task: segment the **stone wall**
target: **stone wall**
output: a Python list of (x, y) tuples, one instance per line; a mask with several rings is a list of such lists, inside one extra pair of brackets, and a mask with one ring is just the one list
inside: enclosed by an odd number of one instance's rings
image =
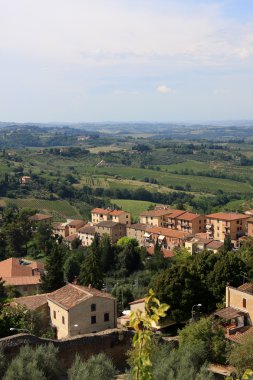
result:
[(10, 359), (16, 355), (21, 347), (27, 344), (34, 347), (38, 345), (53, 343), (59, 350), (59, 358), (62, 364), (62, 367), (66, 369), (70, 367), (74, 360), (77, 353), (83, 359), (88, 359), (91, 355), (103, 352), (111, 358), (117, 368), (122, 369), (126, 367), (127, 352), (130, 348), (133, 335), (133, 331), (128, 331), (116, 329), (112, 329), (94, 334), (88, 334), (62, 340), (55, 340), (39, 338), (29, 334), (20, 334), (0, 339), (0, 343), (3, 347), (5, 353), (9, 359)]

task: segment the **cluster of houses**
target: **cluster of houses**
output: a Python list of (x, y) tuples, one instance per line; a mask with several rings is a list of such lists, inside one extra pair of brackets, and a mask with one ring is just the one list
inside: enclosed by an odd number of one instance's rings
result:
[[(146, 247), (148, 252), (152, 254), (155, 245), (158, 241), (166, 257), (173, 257), (173, 249), (177, 247), (186, 247), (192, 255), (205, 249), (217, 252), (223, 246), (226, 236), (230, 234), (233, 245), (236, 249), (247, 236), (253, 236), (253, 219), (251, 213), (245, 214), (220, 212), (208, 215), (202, 215), (183, 210), (175, 210), (162, 205), (152, 210), (146, 211), (140, 214), (139, 223), (131, 224), (131, 213), (121, 210), (96, 208), (91, 211), (91, 221), (77, 220), (68, 220), (63, 223), (53, 223), (51, 215), (36, 214), (29, 218), (34, 223), (51, 223), (54, 236), (61, 237), (68, 243), (78, 238), (83, 246), (90, 246), (96, 233), (100, 236), (107, 234), (110, 238), (112, 243), (125, 236), (136, 239), (140, 245)], [(17, 258), (10, 258), (0, 262), (0, 273), (5, 285), (14, 287), (22, 297), (17, 298), (13, 301), (12, 306), (21, 305), (28, 309), (40, 311), (44, 316), (45, 325), (51, 324), (56, 328), (58, 340), (76, 335), (96, 332), (117, 326), (117, 322), (123, 325), (129, 318), (128, 314), (117, 320), (117, 314), (116, 299), (106, 292), (87, 287), (80, 286), (75, 283), (67, 285), (51, 293), (45, 294), (38, 294), (41, 274), (44, 270), (44, 264)], [(228, 338), (238, 342), (246, 335), (253, 334), (253, 285), (248, 283), (234, 289), (228, 285), (226, 289), (226, 308), (216, 311), (213, 316), (222, 320)], [(129, 306), (133, 310), (137, 307), (143, 310), (144, 304), (144, 299), (133, 301)]]
[(131, 215), (128, 211), (96, 208), (91, 211), (91, 221), (89, 222), (82, 220), (70, 220), (64, 223), (53, 223), (52, 226), (54, 236), (61, 237), (69, 244), (75, 239), (79, 239), (84, 247), (90, 246), (96, 233), (100, 236), (107, 234), (110, 238), (112, 243), (116, 243), (121, 237), (125, 236), (136, 239), (140, 246), (144, 246), (151, 252), (157, 240), (166, 255), (171, 256), (174, 248), (183, 246), (187, 248), (191, 254), (207, 249), (216, 253), (223, 245), (226, 236), (229, 234), (234, 248), (238, 248), (243, 240), (248, 236), (253, 236), (253, 219), (251, 214), (232, 213), (222, 212), (206, 215), (202, 215), (183, 210), (172, 209), (165, 206), (160, 206), (152, 210), (146, 211), (140, 214), (138, 223), (131, 224)]

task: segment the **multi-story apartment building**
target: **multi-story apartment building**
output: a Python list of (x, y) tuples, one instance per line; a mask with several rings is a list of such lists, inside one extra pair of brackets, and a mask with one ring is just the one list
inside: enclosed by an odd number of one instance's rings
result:
[(253, 219), (251, 216), (250, 219), (247, 220), (247, 235), (251, 237), (253, 237)]
[(89, 246), (91, 245), (94, 238), (94, 236), (96, 232), (95, 226), (92, 226), (88, 224), (87, 225), (83, 227), (78, 230), (78, 237), (81, 241), (82, 242), (82, 246)]
[(226, 236), (226, 235), (230, 234), (232, 241), (237, 241), (239, 237), (245, 235), (247, 231), (247, 222), (251, 216), (243, 214), (235, 213), (217, 212), (219, 213), (210, 214), (206, 216), (206, 223), (207, 221), (206, 227), (208, 234), (216, 240), (224, 241)]
[(188, 232), (181, 231), (168, 229), (169, 228), (157, 227), (152, 227), (147, 229), (144, 235), (144, 245), (148, 247), (149, 246), (155, 245), (155, 244), (157, 240), (162, 248), (172, 250), (176, 247), (178, 247), (183, 246), (185, 241), (190, 235)]
[(91, 215), (92, 223), (96, 224), (103, 221), (107, 221), (108, 219), (108, 215), (111, 211), (111, 209), (96, 208), (91, 211)]
[(164, 217), (164, 227), (166, 227), (172, 229), (177, 229), (178, 223), (178, 217), (179, 217), (187, 212), (183, 210), (170, 210), (170, 213)]
[(118, 223), (130, 225), (131, 223), (131, 214), (128, 212), (121, 210), (114, 210), (108, 209), (96, 208), (91, 211), (92, 223), (96, 224), (102, 221), (112, 221)]
[(190, 212), (186, 212), (176, 217), (177, 223), (177, 229), (183, 231), (188, 232), (192, 234), (201, 233), (199, 232), (204, 232), (206, 228), (206, 220), (204, 215), (196, 214)]
[(166, 225), (166, 216), (167, 216), (173, 211), (170, 209), (162, 209), (160, 210), (152, 210), (146, 211), (140, 214), (140, 223), (142, 224), (146, 224), (152, 226), (161, 227), (165, 227)]

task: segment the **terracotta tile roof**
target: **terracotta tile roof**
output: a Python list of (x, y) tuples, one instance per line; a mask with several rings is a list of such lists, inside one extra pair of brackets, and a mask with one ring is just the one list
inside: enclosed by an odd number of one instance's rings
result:
[(141, 230), (146, 231), (149, 227), (150, 229), (150, 226), (146, 224), (140, 223), (135, 223), (137, 224), (132, 224), (128, 226), (127, 225), (127, 229), (131, 229), (131, 228), (135, 230)]
[(52, 229), (59, 229), (63, 228), (62, 223), (58, 222), (54, 222), (53, 224), (52, 222)]
[(253, 217), (250, 217), (250, 220), (249, 218), (247, 222), (249, 223), (253, 223)]
[(216, 316), (220, 317), (220, 318), (225, 320), (229, 320), (242, 316), (246, 315), (247, 313), (241, 311), (231, 307), (228, 307), (221, 309), (214, 312), (213, 314)]
[(70, 235), (64, 238), (65, 241), (71, 242), (77, 238), (78, 238), (78, 233), (77, 233)]
[(4, 282), (4, 286), (13, 285), (13, 286), (24, 285), (36, 285), (40, 284), (40, 276), (38, 275), (34, 275), (36, 276), (24, 276), (2, 277), (2, 279), (5, 283)]
[(49, 220), (53, 218), (53, 216), (48, 214), (42, 214), (38, 213), (34, 215), (29, 217), (29, 220), (32, 221), (40, 221)]
[(244, 284), (238, 287), (237, 289), (239, 289), (239, 290), (251, 293), (253, 293), (253, 284), (249, 283), (244, 283)]
[(47, 304), (47, 293), (43, 294), (40, 294), (24, 297), (15, 298), (13, 302), (14, 305), (17, 304), (25, 306), (27, 309), (31, 310), (35, 310), (40, 307), (46, 304)]
[(228, 221), (230, 221), (242, 219), (248, 219), (251, 217), (248, 215), (237, 213), (231, 213), (219, 212), (217, 213), (206, 215), (207, 218), (214, 219), (218, 219)]
[(214, 240), (210, 242), (206, 245), (207, 249), (215, 250), (220, 248), (223, 247), (224, 243), (219, 241), (214, 241)]
[(170, 214), (168, 215), (168, 219), (178, 218), (179, 216), (184, 214), (187, 212), (183, 210), (172, 210)]
[(157, 217), (167, 215), (171, 213), (171, 210), (166, 210), (162, 209), (164, 210), (153, 210), (145, 211), (140, 214), (140, 216), (155, 217)]
[(226, 338), (233, 341), (237, 343), (243, 343), (243, 341), (249, 337), (253, 337), (253, 326), (243, 326), (245, 327), (238, 328), (235, 333), (231, 334), (226, 334)]
[(95, 228), (95, 226), (92, 226), (88, 224), (78, 230), (78, 234), (87, 234), (94, 235), (96, 231)]
[(191, 221), (201, 216), (200, 214), (197, 214), (189, 212), (185, 212), (185, 213), (177, 217), (177, 219), (182, 220)]
[(78, 227), (76, 228), (84, 226), (87, 222), (88, 221), (80, 220), (73, 220), (69, 222), (68, 221), (68, 226), (73, 227)]
[(92, 211), (91, 209), (91, 213), (102, 214), (108, 214), (113, 210), (108, 209), (98, 208), (94, 208)]
[(123, 211), (124, 210), (114, 210), (110, 212), (110, 215), (116, 216), (121, 215), (127, 212)]
[(135, 304), (142, 303), (145, 301), (145, 298), (140, 298), (142, 299), (135, 300), (127, 304), (131, 305)]
[(7, 277), (28, 276), (33, 276), (33, 269), (36, 269), (36, 264), (38, 268), (42, 267), (41, 263), (32, 262), (31, 261), (29, 265), (26, 265), (22, 264), (22, 259), (14, 258), (10, 258), (0, 262), (0, 277)]
[(109, 221), (102, 221), (98, 223), (98, 225), (97, 223), (95, 227), (103, 227), (110, 228), (114, 227), (118, 225), (123, 225), (117, 222)]
[(68, 310), (74, 307), (84, 301), (94, 297), (99, 297), (111, 299), (115, 299), (111, 294), (104, 292), (98, 290), (93, 288), (85, 287), (79, 285), (67, 284), (67, 285), (51, 293), (47, 296), (48, 300), (53, 302), (65, 309)]
[(168, 228), (158, 227), (152, 227), (147, 229), (147, 232), (154, 234), (162, 235), (166, 237), (177, 238), (184, 238), (191, 235), (187, 232), (177, 230), (173, 230)]
[(29, 267), (33, 269), (38, 269), (38, 271), (43, 272), (45, 267), (44, 263), (35, 261), (31, 261), (33, 262), (29, 262), (31, 263), (27, 265)]
[[(171, 258), (175, 256), (175, 255), (171, 250), (167, 249), (162, 249), (162, 251), (165, 259), (166, 258)], [(152, 256), (154, 253), (154, 246), (151, 246), (147, 248), (147, 253)]]

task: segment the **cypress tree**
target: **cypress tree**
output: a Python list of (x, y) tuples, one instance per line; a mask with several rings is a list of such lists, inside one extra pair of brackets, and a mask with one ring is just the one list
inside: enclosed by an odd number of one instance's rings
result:
[(99, 242), (99, 238), (97, 234), (95, 234), (94, 239), (91, 245), (88, 249), (88, 253), (84, 260), (84, 262), (81, 268), (79, 283), (82, 285), (87, 286), (91, 285), (93, 287), (97, 289), (102, 289), (103, 285), (103, 277), (101, 267), (100, 255)]
[(54, 243), (51, 251), (47, 258), (45, 269), (45, 273), (41, 277), (41, 283), (40, 287), (43, 292), (50, 292), (55, 290), (65, 285), (64, 280), (63, 262), (64, 260), (64, 253), (61, 245)]

